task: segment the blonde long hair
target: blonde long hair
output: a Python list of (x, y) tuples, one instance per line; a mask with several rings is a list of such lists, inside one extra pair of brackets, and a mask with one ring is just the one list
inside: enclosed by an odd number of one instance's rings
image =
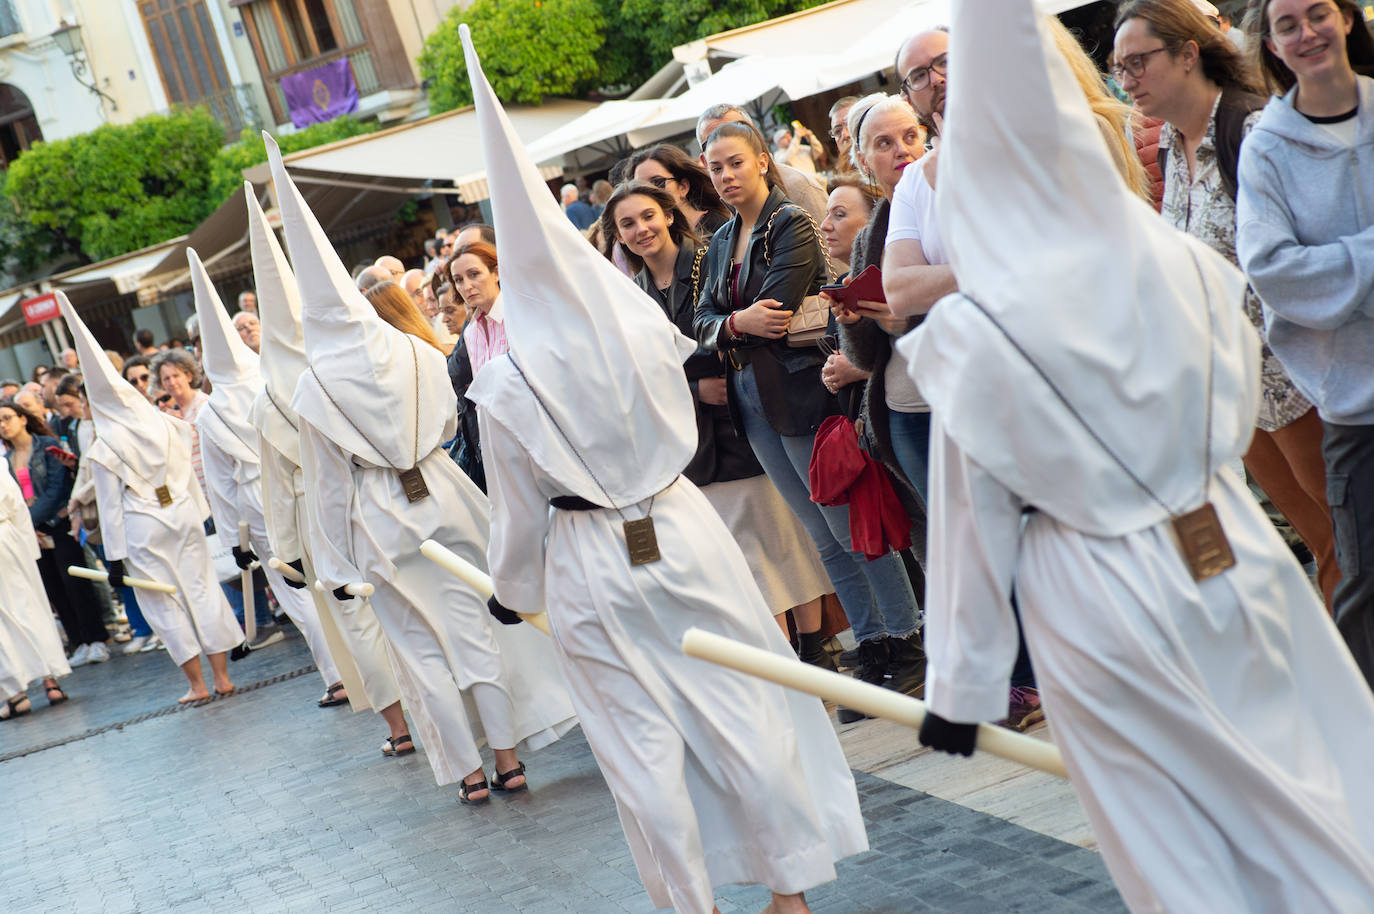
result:
[(388, 280), (372, 286), (363, 294), (379, 316), (386, 322), (402, 332), (416, 337), (447, 356), (447, 352), (439, 342), (432, 328), (410, 296), (399, 284)]
[(1072, 33), (1057, 17), (1049, 16), (1049, 26), (1058, 48), (1068, 63), (1093, 112), (1099, 120), (1111, 129), (1103, 131), (1118, 170), (1132, 192), (1144, 200), (1151, 201), (1150, 185), (1145, 168), (1130, 137), (1135, 114), (1132, 108), (1119, 100), (1107, 90), (1103, 74)]

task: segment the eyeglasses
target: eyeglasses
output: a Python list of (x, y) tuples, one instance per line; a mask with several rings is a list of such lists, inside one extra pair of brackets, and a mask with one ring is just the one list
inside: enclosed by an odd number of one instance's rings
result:
[(1315, 31), (1328, 25), (1337, 11), (1332, 6), (1321, 6), (1311, 9), (1305, 17), (1300, 18), (1284, 17), (1272, 29), (1273, 36), (1278, 43), (1291, 44), (1300, 40), (1303, 34), (1303, 26), (1305, 22)]
[(837, 143), (841, 142), (843, 137), (845, 128), (841, 126), (837, 128), (832, 128), (829, 132), (829, 136)]
[(833, 335), (825, 335), (817, 339), (817, 345), (821, 352), (827, 356), (839, 353), (839, 341), (837, 336)]
[(147, 383), (150, 379), (150, 373), (143, 373), (145, 374), (131, 376), (129, 379), (131, 383), (138, 384), (142, 384)]
[(1127, 56), (1120, 59), (1118, 64), (1114, 65), (1109, 72), (1112, 77), (1119, 83), (1126, 74), (1137, 79), (1144, 75), (1148, 59), (1155, 54), (1168, 50), (1166, 45), (1161, 47), (1142, 53)]
[(922, 90), (929, 86), (932, 72), (937, 73), (942, 77), (947, 75), (947, 52), (936, 57), (926, 66), (912, 69), (901, 82), (900, 87), (903, 92), (908, 93)]
[(676, 177), (656, 175), (647, 179), (649, 184), (659, 189), (666, 189), (666, 186), (669, 181), (677, 182)]
[(156, 399), (156, 405), (164, 405), (171, 401), (171, 394), (164, 394)]

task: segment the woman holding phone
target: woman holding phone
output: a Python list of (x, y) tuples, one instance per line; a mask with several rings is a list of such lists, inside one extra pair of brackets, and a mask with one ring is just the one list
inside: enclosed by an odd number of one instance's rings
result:
[(904, 684), (923, 679), (924, 657), (920, 650), (918, 607), (904, 565), (893, 551), (871, 562), (851, 548), (848, 506), (826, 507), (812, 503), (808, 472), (816, 432), (824, 419), (839, 412), (835, 397), (821, 385), (820, 370), (826, 356), (815, 346), (791, 348), (786, 340), (788, 320), (804, 298), (830, 279), (817, 229), (808, 214), (785, 198), (778, 173), (758, 131), (749, 124), (729, 122), (716, 128), (704, 145), (708, 171), (721, 198), (737, 212), (733, 220), (714, 234), (706, 257), (703, 286), (695, 307), (694, 330), (702, 348), (723, 353), (727, 363), (727, 401), (735, 427), (746, 435), (762, 467), (812, 537), (861, 648), (876, 669), (895, 653)]

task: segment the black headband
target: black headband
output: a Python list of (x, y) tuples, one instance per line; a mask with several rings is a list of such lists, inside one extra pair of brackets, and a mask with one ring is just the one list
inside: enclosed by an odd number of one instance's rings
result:
[(867, 107), (862, 113), (857, 123), (853, 138), (854, 144), (862, 151), (861, 134), (862, 136), (862, 125), (868, 114), (875, 108), (877, 103), (875, 103)]

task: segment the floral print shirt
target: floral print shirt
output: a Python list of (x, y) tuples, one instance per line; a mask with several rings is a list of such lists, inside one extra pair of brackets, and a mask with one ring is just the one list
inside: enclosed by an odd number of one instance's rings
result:
[[(1165, 123), (1159, 135), (1160, 150), (1167, 150), (1164, 174), (1164, 191), (1161, 213), (1175, 227), (1199, 239), (1235, 265), (1239, 266), (1235, 248), (1236, 223), (1235, 204), (1223, 189), (1215, 146), (1216, 112), (1221, 98), (1219, 93), (1206, 133), (1196, 151), (1196, 170), (1190, 182), (1184, 149), (1172, 124)], [(1272, 432), (1303, 416), (1313, 406), (1292, 384), (1278, 359), (1265, 342), (1261, 354), (1262, 398), (1256, 424), (1261, 431)], [(1243, 308), (1263, 338), (1264, 331), (1261, 303), (1253, 288), (1247, 286)], [(1260, 117), (1261, 111), (1251, 112), (1244, 125), (1244, 132), (1248, 134)]]

